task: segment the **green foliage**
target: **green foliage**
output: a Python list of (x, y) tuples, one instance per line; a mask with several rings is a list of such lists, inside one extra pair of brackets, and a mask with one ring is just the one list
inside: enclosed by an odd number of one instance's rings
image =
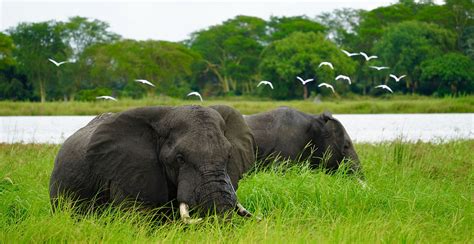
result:
[[(216, 105), (220, 104), (232, 106), (243, 114), (252, 114), (271, 110), (281, 106), (288, 106), (304, 112), (316, 114), (328, 110), (338, 114), (366, 114), (389, 113), (474, 113), (474, 96), (467, 96), (436, 98), (416, 96), (389, 96), (377, 99), (365, 96), (363, 97), (352, 97), (349, 99), (323, 98), (321, 103), (315, 103), (310, 100), (276, 101), (268, 100), (260, 100), (254, 97), (228, 97), (216, 99), (204, 97), (204, 102), (200, 102), (194, 97), (187, 97), (183, 99), (178, 99), (162, 96), (137, 100), (126, 98), (121, 96), (118, 102), (109, 101), (99, 102), (49, 102), (42, 104), (27, 102), (20, 102), (0, 101), (0, 116), (25, 115), (94, 115), (106, 112), (118, 112), (137, 107), (162, 105), (165, 106), (200, 105), (205, 106)], [(99, 95), (115, 95), (108, 93), (98, 94)]]
[(374, 48), (374, 52), (378, 54), (385, 65), (389, 66), (394, 74), (410, 74), (405, 79), (407, 89), (411, 88), (412, 93), (416, 90), (419, 85), (418, 82), (421, 70), (420, 66), (423, 61), (439, 56), (443, 53), (453, 49), (455, 45), (455, 34), (436, 25), (413, 21), (404, 22), (388, 27), (381, 38)]
[(81, 101), (95, 101), (97, 96), (110, 96), (112, 95), (112, 91), (110, 88), (106, 88), (102, 87), (101, 88), (89, 89), (83, 89), (78, 92), (76, 98), (76, 100)]
[[(353, 84), (348, 86), (340, 82), (333, 83), (338, 94), (347, 97), (353, 93), (365, 95), (390, 95), (372, 87), (379, 84), (388, 84), (398, 93), (417, 93), (418, 88), (425, 94), (430, 95), (437, 90), (434, 83), (421, 82), (421, 63), (447, 53), (456, 52), (474, 59), (474, 2), (470, 0), (448, 0), (442, 5), (435, 4), (430, 0), (401, 0), (396, 3), (368, 11), (344, 8), (321, 14), (313, 18), (305, 16), (279, 17), (273, 16), (267, 21), (253, 16), (238, 16), (211, 27), (192, 33), (189, 40), (179, 43), (151, 40), (147, 41), (125, 40), (111, 31), (108, 23), (99, 20), (76, 16), (64, 22), (51, 21), (34, 23), (22, 23), (8, 30), (8, 36), (0, 32), (0, 99), (23, 100), (74, 100), (80, 90), (107, 87), (116, 95), (138, 99), (162, 94), (183, 98), (191, 90), (199, 91), (205, 96), (240, 96), (257, 95), (280, 99), (307, 98), (312, 94), (332, 95), (329, 90), (321, 90), (314, 86), (320, 83), (332, 81), (335, 75), (342, 74), (350, 76)], [(289, 41), (295, 33), (326, 35), (326, 39), (315, 45), (303, 44), (308, 49), (307, 54), (301, 47), (295, 57), (290, 53), (278, 54), (274, 46), (287, 46), (286, 50), (291, 50)], [(353, 52), (364, 52), (381, 57), (366, 63), (359, 55), (348, 59), (340, 59), (340, 48)], [(339, 63), (336, 71), (323, 72), (314, 68), (314, 63), (325, 58)], [(257, 82), (265, 79), (281, 83), (277, 91), (272, 92), (256, 87)], [(302, 87), (291, 83), (297, 74), (305, 78), (316, 77), (317, 81)], [(150, 80), (159, 86), (154, 89), (135, 83), (138, 78)], [(74, 62), (57, 68), (46, 59), (51, 58), (59, 61), (70, 60)], [(389, 73), (408, 76), (401, 82), (395, 83), (388, 77)], [(375, 72), (369, 65), (389, 66), (390, 70)], [(460, 93), (472, 93), (472, 90), (459, 85)], [(294, 46), (302, 44), (302, 40), (295, 40)]]
[(363, 189), (354, 178), (345, 176), (340, 172), (334, 175), (328, 175), (318, 170), (309, 170), (304, 163), (289, 162), (280, 164), (281, 166), (249, 173), (240, 183), (237, 193), (240, 201), (248, 210), (262, 217), (261, 221), (241, 218), (235, 214), (227, 220), (214, 216), (205, 217), (203, 223), (187, 226), (181, 223), (176, 210), (170, 219), (160, 223), (152, 220), (151, 213), (109, 208), (102, 213), (91, 213), (85, 216), (77, 216), (67, 204), (64, 210), (52, 213), (49, 200), (48, 185), (54, 159), (59, 149), (59, 145), (42, 145), (0, 144), (0, 230), (0, 242), (102, 242), (153, 243), (157, 242), (224, 243), (279, 243), (307, 242), (316, 243), (376, 243), (381, 242), (472, 243), (472, 161), (470, 157), (474, 140), (439, 143), (407, 143), (400, 141), (373, 145), (367, 144), (356, 144), (369, 188)]
[[(81, 61), (90, 71), (88, 79), (94, 82), (94, 85), (111, 88), (118, 91), (125, 89), (124, 95), (136, 98), (142, 97), (147, 93), (151, 96), (157, 93), (161, 93), (173, 96), (182, 96), (175, 91), (189, 90), (189, 86), (185, 80), (191, 76), (192, 69), (192, 65), (199, 57), (196, 53), (186, 48), (184, 45), (180, 44), (162, 41), (145, 41), (123, 40), (108, 44), (100, 44), (92, 46), (85, 50), (84, 57)], [(135, 82), (135, 79), (145, 79), (155, 84), (156, 88), (148, 86)]]
[(8, 69), (15, 64), (15, 59), (14, 61), (13, 54), (14, 46), (13, 41), (10, 36), (7, 35), (0, 32), (0, 71), (2, 71)]
[(360, 19), (362, 15), (366, 11), (357, 9), (344, 8), (342, 9), (336, 9), (332, 12), (324, 12), (315, 18), (327, 28), (327, 36), (337, 44), (342, 45), (353, 46), (353, 42), (356, 37), (355, 32), (359, 25)]
[[(289, 99), (303, 96), (303, 87), (295, 76), (300, 76), (304, 78), (315, 78), (315, 82), (311, 82), (306, 85), (310, 89), (315, 89), (322, 91), (320, 88), (316, 88), (316, 83), (327, 82), (335, 84), (336, 89), (341, 90), (347, 89), (347, 83), (338, 82), (334, 82), (334, 78), (339, 74), (345, 74), (349, 75), (354, 72), (355, 64), (352, 60), (342, 53), (336, 45), (325, 38), (322, 34), (310, 33), (302, 33), (296, 32), (286, 38), (274, 42), (269, 45), (262, 54), (262, 59), (260, 68), (262, 79), (272, 81), (275, 89), (270, 92), (267, 87), (261, 87), (259, 93), (262, 96), (270, 96), (277, 99)], [(332, 62), (334, 71), (325, 65), (318, 69), (319, 64), (324, 61)]]
[[(206, 74), (205, 79), (210, 81), (218, 86), (220, 93), (241, 92), (247, 88), (250, 81), (256, 73), (259, 62), (259, 56), (263, 48), (262, 44), (265, 38), (265, 32), (266, 26), (265, 21), (259, 18), (246, 16), (238, 16), (233, 19), (228, 20), (223, 23), (192, 34), (188, 44), (191, 49), (201, 54), (204, 60), (204, 70), (200, 71)], [(203, 83), (199, 85), (203, 88)]]
[(431, 94), (434, 92), (441, 96), (446, 95), (458, 95), (461, 91), (469, 93), (474, 91), (474, 61), (463, 55), (456, 53), (449, 53), (438, 57), (424, 61), (421, 65), (422, 72), (421, 75), (421, 81), (420, 92), (427, 94)]
[(62, 41), (57, 22), (51, 21), (47, 22), (31, 23), (22, 23), (13, 28), (8, 30), (16, 46), (14, 53), (18, 63), (18, 67), (19, 71), (25, 74), (33, 83), (37, 92), (41, 98), (42, 103), (46, 100), (48, 86), (53, 86), (57, 82), (56, 71), (56, 66), (47, 60), (50, 58), (57, 60), (65, 60), (68, 50), (66, 44)]
[(267, 25), (268, 25), (269, 39), (272, 41), (279, 40), (287, 37), (296, 32), (301, 32), (305, 33), (310, 32), (319, 33), (323, 33), (326, 31), (326, 27), (317, 22), (309, 19), (305, 16), (285, 17), (280, 17), (272, 16), (269, 21)]

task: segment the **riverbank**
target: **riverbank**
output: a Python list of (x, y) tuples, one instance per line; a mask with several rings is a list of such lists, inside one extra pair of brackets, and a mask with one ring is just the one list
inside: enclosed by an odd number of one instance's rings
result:
[(206, 106), (220, 104), (225, 104), (235, 108), (244, 114), (252, 114), (270, 110), (282, 106), (289, 106), (308, 113), (320, 113), (326, 110), (339, 114), (368, 114), (391, 113), (470, 113), (474, 112), (474, 96), (469, 96), (453, 98), (438, 98), (414, 96), (399, 96), (386, 99), (379, 99), (368, 97), (356, 97), (352, 99), (332, 100), (324, 100), (320, 102), (296, 100), (292, 101), (265, 101), (253, 100), (256, 98), (221, 98), (214, 100), (206, 100), (203, 102), (196, 101), (194, 97), (186, 100), (177, 99), (168, 97), (160, 97), (137, 100), (127, 99), (121, 99), (117, 102), (111, 101), (77, 102), (48, 102), (44, 103), (30, 102), (22, 102), (0, 101), (0, 116), (39, 115), (96, 115), (105, 112), (117, 112), (136, 107), (147, 106), (172, 106), (197, 104)]
[(237, 216), (227, 222), (215, 217), (208, 217), (200, 224), (185, 227), (179, 220), (171, 220), (163, 224), (154, 223), (147, 216), (134, 212), (106, 211), (102, 214), (91, 214), (84, 217), (76, 217), (71, 211), (51, 212), (48, 194), (48, 184), (54, 158), (60, 147), (56, 145), (22, 144), (0, 144), (0, 230), (0, 242), (135, 242), (139, 243), (162, 242), (250, 243), (261, 242), (337, 242), (376, 243), (381, 242), (472, 243), (474, 239), (472, 232), (472, 197), (473, 161), (471, 157), (474, 140), (461, 140), (443, 144), (421, 143), (405, 143), (398, 141), (387, 143), (355, 145), (362, 163), (369, 188), (364, 189), (353, 179), (340, 175), (329, 175), (298, 166), (257, 171), (246, 176), (239, 185), (238, 196), (243, 205), (264, 219), (260, 221), (243, 219)]

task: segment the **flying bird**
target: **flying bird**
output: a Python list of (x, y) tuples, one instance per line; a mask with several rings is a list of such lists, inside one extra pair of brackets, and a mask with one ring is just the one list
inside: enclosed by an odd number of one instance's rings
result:
[(273, 88), (273, 86), (271, 82), (269, 81), (262, 81), (256, 86), (258, 87), (263, 84), (266, 85), (270, 86), (272, 90)]
[(369, 66), (370, 68), (378, 70), (378, 71), (386, 69), (389, 69), (389, 67), (383, 66)]
[(298, 76), (295, 77), (300, 81), (302, 81), (300, 82), (304, 85), (309, 82), (313, 81), (315, 79), (307, 79), (305, 80)]
[(96, 97), (96, 99), (101, 99), (108, 100), (119, 101), (117, 99), (111, 96), (100, 96)]
[(155, 85), (147, 80), (143, 79), (137, 79), (134, 81), (141, 83), (154, 87), (155, 87)]
[(398, 82), (407, 75), (403, 75), (399, 77), (398, 77), (393, 74), (390, 74), (390, 77), (394, 79), (395, 79), (396, 82)]
[(393, 93), (392, 89), (386, 85), (379, 85), (374, 88), (380, 88), (385, 89), (391, 92), (392, 93)]
[(321, 62), (318, 67), (319, 68), (324, 65), (326, 65), (330, 67), (331, 69), (335, 69), (334, 68), (332, 64), (333, 63), (327, 62)]
[(338, 75), (335, 79), (335, 80), (344, 79), (348, 81), (349, 85), (351, 84), (351, 80), (350, 77), (343, 75)]
[(203, 102), (202, 95), (201, 97), (200, 93), (196, 92), (189, 92), (191, 93), (187, 94), (187, 96), (193, 96), (191, 95), (198, 96), (199, 97), (201, 102)]
[(374, 56), (373, 54), (373, 56), (369, 56), (365, 53), (364, 52), (360, 52), (361, 55), (364, 56), (365, 60), (368, 61), (371, 59), (375, 59), (379, 57), (378, 56)]
[(340, 50), (346, 54), (346, 55), (350, 57), (354, 56), (361, 55), (360, 53), (351, 53), (343, 49)]
[(68, 63), (72, 63), (72, 61), (67, 61), (57, 62), (54, 60), (50, 58), (48, 60), (54, 64), (58, 67), (62, 65), (63, 64)]
[(322, 87), (323, 86), (327, 88), (330, 88), (334, 94), (335, 92), (335, 91), (332, 85), (326, 83), (322, 83), (318, 85), (318, 87)]

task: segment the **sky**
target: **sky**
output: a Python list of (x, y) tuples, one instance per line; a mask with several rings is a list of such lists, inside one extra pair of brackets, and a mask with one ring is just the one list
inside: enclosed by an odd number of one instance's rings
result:
[[(397, 0), (360, 0), (356, 1), (342, 0), (308, 0), (304, 1), (274, 0), (223, 0), (219, 1), (191, 0), (180, 0), (176, 1), (162, 0), (103, 0), (99, 1), (85, 0), (0, 0), (0, 32), (23, 22), (37, 22), (51, 20), (64, 21), (73, 16), (79, 16), (102, 20), (110, 24), (110, 30), (121, 35), (122, 37), (139, 40), (155, 39), (156, 40), (181, 41), (188, 38), (191, 33), (223, 22), (238, 15), (247, 15), (259, 17), (268, 20), (270, 16), (290, 16), (305, 15), (312, 18), (323, 12), (328, 12), (340, 8), (352, 8), (370, 10), (377, 7), (384, 6), (397, 2)], [(441, 0), (435, 2), (441, 4)]]

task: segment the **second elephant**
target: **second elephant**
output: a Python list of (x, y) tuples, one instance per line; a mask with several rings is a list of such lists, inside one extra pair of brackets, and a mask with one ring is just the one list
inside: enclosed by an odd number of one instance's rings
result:
[(331, 171), (337, 170), (343, 161), (349, 162), (349, 173), (361, 172), (360, 161), (349, 136), (341, 123), (328, 112), (318, 115), (309, 114), (287, 107), (281, 107), (274, 110), (243, 117), (252, 131), (257, 145), (257, 160), (268, 161), (267, 157), (279, 155), (284, 158), (296, 159), (300, 156), (304, 159), (310, 157), (310, 164), (312, 168), (322, 166)]

